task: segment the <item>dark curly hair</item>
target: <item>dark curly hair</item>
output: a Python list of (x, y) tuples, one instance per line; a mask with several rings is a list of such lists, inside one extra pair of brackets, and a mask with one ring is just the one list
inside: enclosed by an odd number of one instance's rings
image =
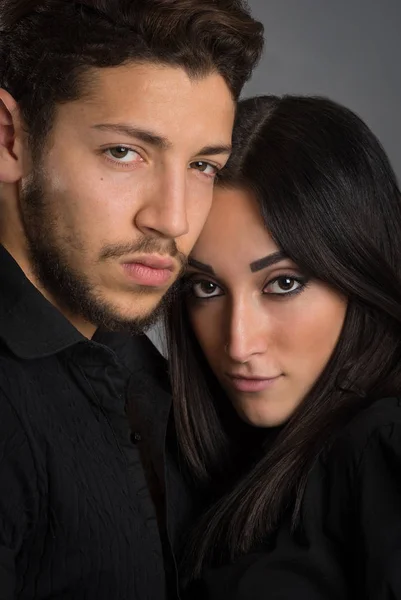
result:
[(0, 10), (0, 86), (7, 90), (18, 102), (31, 138), (35, 143), (50, 131), (55, 105), (79, 98), (84, 92), (86, 80), (90, 68), (112, 67), (132, 62), (152, 62), (181, 67), (192, 77), (201, 77), (213, 71), (220, 73), (236, 99), (260, 57), (263, 47), (263, 25), (251, 17), (246, 3), (241, 0), (2, 0)]

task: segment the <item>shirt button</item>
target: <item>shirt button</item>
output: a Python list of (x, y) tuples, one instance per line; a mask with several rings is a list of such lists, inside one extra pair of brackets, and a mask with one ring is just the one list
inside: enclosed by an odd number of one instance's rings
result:
[(134, 444), (136, 444), (142, 440), (142, 437), (139, 432), (132, 432), (130, 436), (131, 442)]

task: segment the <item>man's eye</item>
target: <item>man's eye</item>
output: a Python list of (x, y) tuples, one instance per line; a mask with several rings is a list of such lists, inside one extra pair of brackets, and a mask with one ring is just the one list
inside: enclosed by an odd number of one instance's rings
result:
[(288, 276), (281, 276), (271, 281), (267, 285), (264, 289), (264, 293), (271, 294), (282, 295), (291, 294), (302, 290), (305, 285), (305, 281), (299, 278), (292, 277)]
[(139, 153), (132, 149), (124, 146), (117, 146), (109, 148), (104, 152), (107, 156), (115, 161), (122, 163), (127, 163), (136, 162), (141, 159)]
[(191, 283), (191, 293), (197, 298), (202, 298), (202, 299), (214, 297), (221, 296), (223, 293), (221, 289), (218, 285), (213, 282), (205, 280), (199, 280)]
[(218, 170), (219, 170), (218, 167), (212, 164), (205, 161), (198, 161), (191, 163), (190, 167), (201, 172), (208, 176), (213, 177), (217, 174)]

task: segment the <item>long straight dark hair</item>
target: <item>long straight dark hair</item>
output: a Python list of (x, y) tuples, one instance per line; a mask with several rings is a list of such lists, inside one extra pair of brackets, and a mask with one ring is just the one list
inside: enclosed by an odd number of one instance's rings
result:
[[(203, 516), (186, 548), (187, 576), (197, 578), (205, 566), (229, 561), (246, 552), (274, 532), (284, 512), (291, 509), (294, 526), (298, 522), (303, 493), (309, 473), (319, 455), (327, 449), (336, 432), (361, 409), (376, 399), (401, 392), (401, 198), (395, 175), (379, 142), (366, 125), (351, 111), (325, 98), (286, 96), (282, 97), (267, 96), (240, 101), (235, 125), (233, 154), (216, 185), (253, 190), (258, 200), (261, 214), (268, 230), (278, 246), (304, 271), (348, 297), (348, 308), (340, 339), (323, 373), (265, 454)], [(211, 489), (233, 466), (232, 436), (225, 417), (228, 402), (213, 376), (191, 329), (184, 294), (177, 297), (166, 322), (177, 431), (181, 451), (197, 489)]]

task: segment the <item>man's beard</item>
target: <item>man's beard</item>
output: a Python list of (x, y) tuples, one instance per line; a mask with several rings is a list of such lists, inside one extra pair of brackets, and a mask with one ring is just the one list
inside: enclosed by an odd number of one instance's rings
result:
[[(51, 218), (40, 176), (41, 169), (37, 168), (33, 177), (21, 192), (20, 213), (28, 245), (29, 256), (34, 275), (46, 292), (52, 296), (60, 309), (65, 310), (72, 315), (79, 316), (91, 324), (109, 331), (127, 331), (133, 334), (143, 333), (157, 322), (161, 315), (174, 298), (179, 286), (178, 280), (173, 284), (153, 309), (149, 313), (127, 318), (118, 314), (117, 310), (97, 293), (85, 273), (80, 273), (71, 266), (68, 256), (67, 246), (83, 252), (72, 231), (70, 239), (57, 239), (57, 220)], [(187, 259), (178, 250), (173, 239), (168, 242), (154, 237), (143, 238), (136, 244), (103, 248), (100, 258), (104, 260), (130, 253), (158, 253), (174, 257), (180, 262), (182, 270)], [(139, 296), (156, 292), (152, 287), (140, 286), (132, 295), (132, 303)]]

